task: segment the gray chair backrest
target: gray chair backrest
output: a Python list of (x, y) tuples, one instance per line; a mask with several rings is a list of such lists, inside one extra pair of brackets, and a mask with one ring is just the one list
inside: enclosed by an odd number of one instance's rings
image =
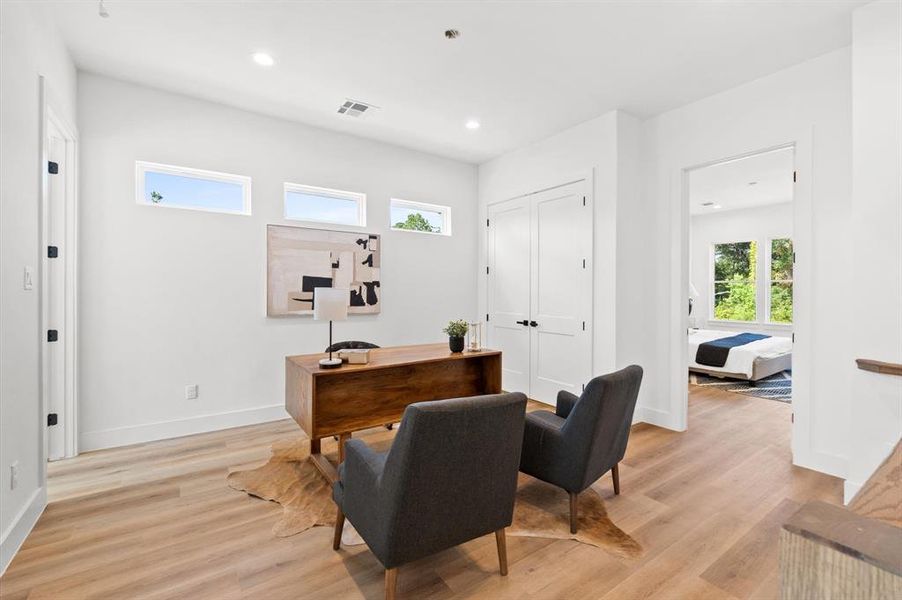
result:
[(526, 396), (519, 392), (412, 404), (406, 408), (401, 425), (387, 458), (381, 481), (381, 490), (388, 547), (394, 561), (401, 563), (445, 549), (511, 525), (525, 418)]
[(634, 411), (643, 375), (643, 369), (635, 364), (616, 372), (597, 377), (591, 380), (568, 416), (562, 428), (562, 435), (577, 462), (586, 465), (582, 468), (585, 474), (584, 484), (589, 485), (620, 461), (625, 453)]

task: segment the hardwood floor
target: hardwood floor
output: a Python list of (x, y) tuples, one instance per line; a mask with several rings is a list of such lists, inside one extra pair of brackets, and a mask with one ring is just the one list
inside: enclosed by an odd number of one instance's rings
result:
[[(618, 558), (600, 549), (565, 540), (507, 537), (508, 577), (499, 576), (495, 538), (491, 535), (400, 568), (398, 585), (400, 598), (778, 598), (777, 543), (780, 524), (811, 498), (840, 504), (841, 480), (790, 465), (790, 405), (711, 389), (691, 389), (689, 431), (678, 433), (646, 425), (634, 426), (626, 458), (620, 465), (621, 495), (614, 497), (610, 475), (595, 484), (605, 499), (611, 519), (644, 546), (644, 555), (634, 560)], [(332, 528), (318, 527), (293, 537), (277, 539), (269, 531), (281, 508), (227, 488), (226, 472), (266, 461), (272, 441), (300, 434), (293, 421), (284, 421), (87, 454), (50, 465), (49, 507), (0, 582), (1, 598), (382, 598), (384, 570), (364, 545), (331, 551)], [(385, 445), (393, 433), (378, 427), (358, 437)], [(333, 440), (323, 440), (324, 454), (337, 451)]]

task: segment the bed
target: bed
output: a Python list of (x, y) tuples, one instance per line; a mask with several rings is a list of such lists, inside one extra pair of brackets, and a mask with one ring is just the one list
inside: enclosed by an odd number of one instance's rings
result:
[(695, 360), (699, 344), (737, 335), (737, 331), (729, 331), (702, 329), (689, 331), (688, 340), (688, 351), (689, 371), (700, 373), (722, 378), (733, 378), (754, 381), (791, 369), (792, 341), (789, 337), (774, 336), (731, 348), (724, 367), (715, 367), (696, 363)]

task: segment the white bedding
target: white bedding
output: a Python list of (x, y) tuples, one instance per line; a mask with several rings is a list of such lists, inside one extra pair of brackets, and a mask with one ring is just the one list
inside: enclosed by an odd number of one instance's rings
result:
[(743, 332), (699, 329), (689, 333), (688, 338), (688, 355), (689, 367), (693, 368), (730, 373), (745, 374), (748, 378), (753, 376), (754, 361), (758, 358), (773, 358), (792, 352), (792, 343), (791, 338), (774, 336), (752, 342), (748, 344), (731, 348), (725, 365), (721, 368), (697, 364), (695, 360), (698, 346), (702, 343), (736, 335)]

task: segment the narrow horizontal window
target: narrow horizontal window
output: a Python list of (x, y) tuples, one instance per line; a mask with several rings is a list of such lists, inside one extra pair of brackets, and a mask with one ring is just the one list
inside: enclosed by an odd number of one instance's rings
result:
[(290, 183), (284, 183), (284, 218), (291, 220), (358, 226), (366, 226), (366, 194), (360, 193), (323, 188)]
[(136, 161), (136, 201), (140, 204), (215, 212), (247, 215), (251, 215), (251, 181), (249, 177), (191, 168)]
[(409, 231), (447, 235), (451, 235), (450, 207), (392, 198), (391, 202), (390, 211), (391, 228), (396, 230)]

